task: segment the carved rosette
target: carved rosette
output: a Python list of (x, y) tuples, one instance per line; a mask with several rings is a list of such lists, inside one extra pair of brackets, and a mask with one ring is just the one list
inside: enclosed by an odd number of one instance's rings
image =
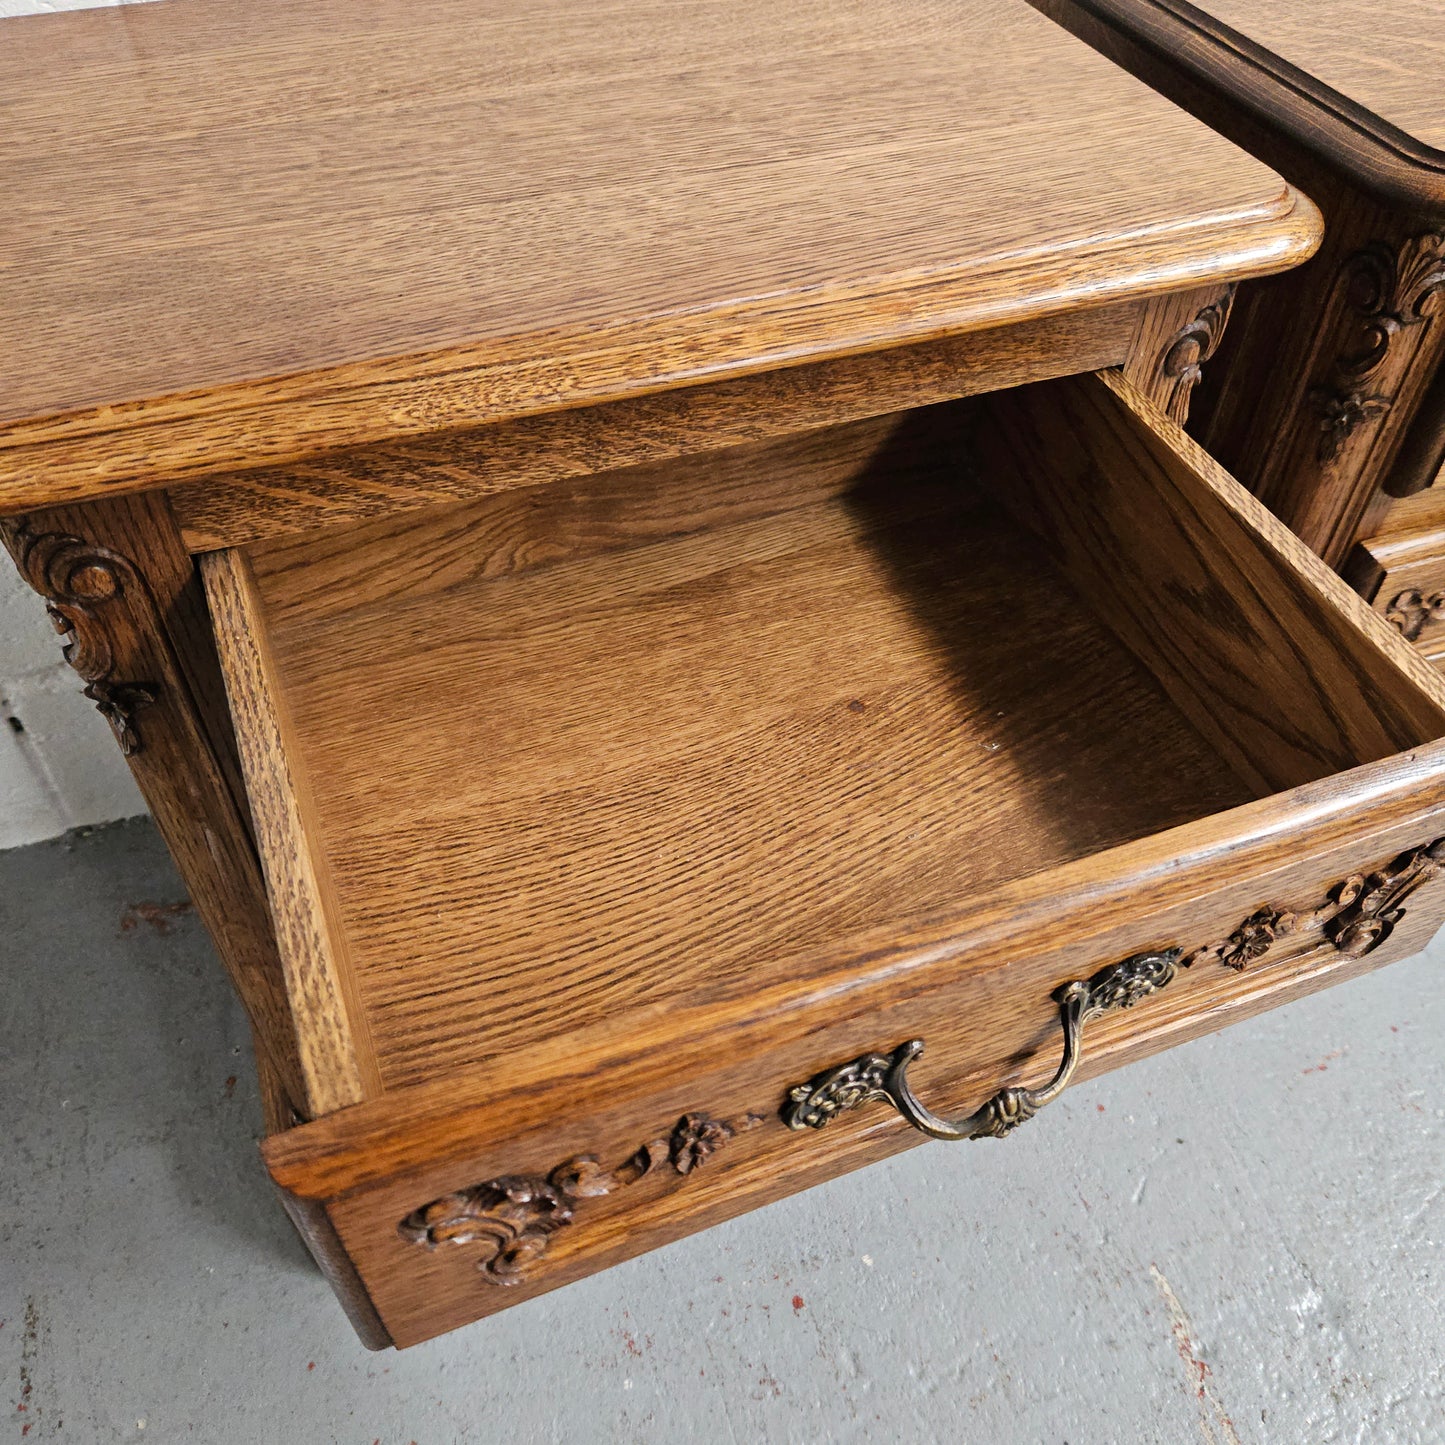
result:
[(1445, 620), (1445, 591), (1439, 591), (1426, 595), (1418, 589), (1409, 589), (1400, 593), (1389, 602), (1385, 614), (1387, 621), (1399, 630), (1406, 640), (1413, 642), (1418, 640), (1428, 622)]
[(552, 1236), (574, 1223), (577, 1202), (614, 1194), (659, 1169), (667, 1168), (685, 1178), (733, 1138), (736, 1131), (730, 1124), (696, 1113), (681, 1117), (668, 1137), (647, 1142), (617, 1168), (605, 1169), (594, 1156), (577, 1156), (558, 1165), (545, 1176), (502, 1176), (441, 1197), (407, 1215), (397, 1227), (402, 1239), (429, 1248), (480, 1245), (476, 1267), (485, 1281), (502, 1286), (518, 1285), (531, 1277), (532, 1267), (545, 1258)]
[(1197, 950), (1185, 960), (1186, 967), (1203, 960), (1215, 961), (1236, 971), (1242, 971), (1251, 963), (1264, 956), (1278, 938), (1296, 932), (1298, 927), (1297, 915), (1288, 911), (1265, 907), (1246, 918), (1225, 940)]
[(1368, 874), (1353, 874), (1333, 886), (1322, 903), (1306, 913), (1263, 907), (1248, 917), (1224, 940), (1199, 948), (1182, 960), (1186, 968), (1201, 962), (1215, 962), (1239, 971), (1266, 954), (1278, 938), (1319, 929), (1329, 945), (1350, 958), (1364, 957), (1386, 941), (1405, 914), (1404, 904), (1412, 892), (1445, 870), (1445, 837), (1398, 855), (1387, 866)]
[(1407, 239), (1398, 249), (1377, 241), (1350, 255), (1342, 265), (1339, 282), (1350, 319), (1350, 332), (1333, 364), (1328, 382), (1311, 390), (1310, 399), (1319, 418), (1318, 461), (1332, 462), (1363, 423), (1383, 416), (1393, 404), (1394, 379), (1388, 375), (1393, 344), (1402, 331), (1428, 323), (1435, 300), (1445, 288), (1445, 234), (1429, 232)]
[(1233, 306), (1235, 288), (1231, 285), (1223, 296), (1201, 309), (1193, 319), (1175, 333), (1162, 352), (1159, 368), (1161, 374), (1171, 383), (1165, 407), (1167, 414), (1181, 426), (1187, 421), (1192, 391), (1202, 378), (1202, 365), (1214, 355), (1220, 343)]
[(1389, 410), (1392, 401), (1384, 395), (1368, 394), (1360, 390), (1343, 391), (1318, 388), (1310, 395), (1319, 416), (1321, 434), (1316, 451), (1318, 460), (1323, 463), (1331, 462), (1339, 455), (1347, 441), (1365, 421), (1381, 416)]
[(126, 756), (140, 752), (143, 742), (135, 721), (138, 711), (157, 702), (158, 686), (153, 681), (118, 676), (125, 632), (135, 622), (129, 611), (132, 602), (147, 615), (155, 611), (144, 583), (131, 563), (116, 553), (63, 533), (32, 533), (20, 523), (7, 529), (18, 567), (28, 583), (47, 601), (49, 614), (57, 631), (69, 639), (63, 649), (65, 658), (87, 683), (84, 692), (105, 719)]

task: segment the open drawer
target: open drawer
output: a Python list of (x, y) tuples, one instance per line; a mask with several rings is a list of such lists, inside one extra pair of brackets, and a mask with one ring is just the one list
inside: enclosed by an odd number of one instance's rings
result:
[(954, 1133), (1005, 1134), (1068, 1081), (1420, 947), (1440, 919), (1445, 810), (1445, 687), (1431, 668), (1176, 428), (1115, 375), (1098, 373), (292, 542), (206, 556), (203, 565), (312, 1099), (297, 1104), (319, 1116), (266, 1141), (267, 1165), (378, 1338), (409, 1344), (920, 1140), (955, 1114), (977, 1113)]

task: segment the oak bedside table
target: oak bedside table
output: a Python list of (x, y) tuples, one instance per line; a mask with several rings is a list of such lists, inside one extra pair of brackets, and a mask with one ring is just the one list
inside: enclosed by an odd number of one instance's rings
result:
[(568, 6), (173, 0), (8, 23), (0, 64), (6, 360), (0, 416), (0, 527), (127, 756), (254, 1024), (271, 1176), (366, 1343), (407, 1345), (923, 1139), (1003, 1135), (1082, 1077), (1420, 948), (1445, 910), (1445, 681), (1179, 428), (1235, 282), (1301, 262), (1319, 241), (1319, 213), (1279, 177), (1017, 0), (983, 4)]
[(1436, 0), (1205, 0), (1035, 0), (1037, 6), (1280, 171), (1321, 206), (1327, 232), (1317, 257), (1297, 271), (1242, 292), (1191, 427), (1207, 448), (1433, 658), (1445, 657), (1445, 492), (1426, 493), (1445, 465), (1445, 133), (1445, 8)]

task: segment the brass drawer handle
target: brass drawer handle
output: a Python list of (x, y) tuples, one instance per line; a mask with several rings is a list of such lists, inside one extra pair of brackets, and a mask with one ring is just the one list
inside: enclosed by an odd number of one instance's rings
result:
[(908, 1067), (925, 1049), (921, 1039), (907, 1041), (889, 1054), (869, 1053), (792, 1088), (781, 1115), (791, 1129), (822, 1128), (836, 1115), (874, 1100), (889, 1102), (915, 1128), (936, 1139), (951, 1141), (1006, 1135), (1060, 1095), (1070, 1082), (1081, 1057), (1083, 1023), (1106, 1013), (1131, 1006), (1166, 986), (1174, 977), (1183, 950), (1175, 949), (1137, 954), (1094, 975), (1091, 979), (1069, 982), (1054, 993), (1064, 1034), (1064, 1054), (1054, 1077), (1039, 1090), (1005, 1086), (972, 1115), (954, 1123), (931, 1112), (917, 1098), (906, 1080)]

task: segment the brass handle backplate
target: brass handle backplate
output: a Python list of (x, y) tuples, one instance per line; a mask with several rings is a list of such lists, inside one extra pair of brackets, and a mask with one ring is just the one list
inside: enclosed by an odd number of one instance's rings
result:
[(952, 1122), (933, 1113), (919, 1101), (906, 1080), (908, 1067), (925, 1049), (921, 1038), (907, 1041), (888, 1054), (870, 1052), (792, 1088), (782, 1110), (783, 1121), (794, 1130), (822, 1128), (838, 1114), (875, 1100), (891, 1103), (912, 1126), (931, 1137), (947, 1141), (1004, 1136), (1059, 1096), (1069, 1084), (1081, 1058), (1083, 1025), (1093, 1017), (1131, 1006), (1166, 986), (1173, 979), (1183, 950), (1175, 949), (1137, 954), (1087, 979), (1070, 982), (1054, 992), (1064, 1036), (1063, 1056), (1054, 1077), (1037, 1091), (1013, 1086), (1002, 1088), (968, 1118)]

